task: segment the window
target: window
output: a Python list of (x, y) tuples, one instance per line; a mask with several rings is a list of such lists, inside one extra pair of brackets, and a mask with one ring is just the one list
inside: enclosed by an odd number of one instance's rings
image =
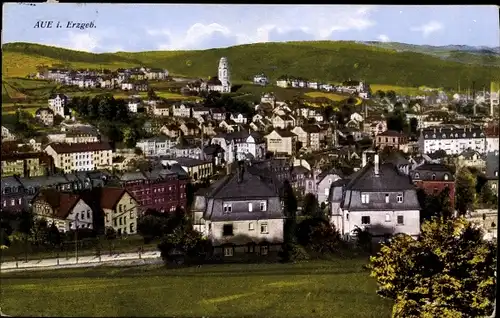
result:
[(260, 205), (260, 211), (266, 211), (266, 202), (261, 202)]
[(252, 231), (254, 230), (254, 224), (255, 223), (251, 222), (249, 224), (249, 230)]
[(415, 179), (419, 179), (419, 173), (415, 173), (414, 176)]
[(398, 215), (397, 218), (397, 224), (399, 225), (403, 225), (404, 223), (404, 216), (400, 215)]
[(119, 219), (119, 225), (123, 225), (123, 220), (121, 216)]
[(252, 203), (248, 203), (248, 211), (251, 212), (253, 211), (253, 204)]
[(448, 174), (444, 174), (444, 180), (448, 180), (449, 178)]
[(11, 206), (14, 206), (15, 204), (15, 199), (11, 199)]
[(120, 203), (119, 208), (119, 212), (123, 212), (123, 207)]
[(106, 223), (109, 222), (109, 217), (107, 213), (105, 216), (105, 221)]
[(123, 221), (126, 226), (127, 219), (126, 215), (125, 217), (124, 215), (124, 221)]
[(385, 194), (385, 203), (389, 203), (389, 194)]
[(115, 219), (117, 218), (113, 219), (113, 224), (116, 228), (117, 224), (117, 219)]
[(403, 203), (403, 194), (398, 194), (397, 197), (397, 202), (399, 203)]
[(223, 227), (223, 236), (233, 236), (233, 225), (231, 224), (224, 224)]
[(346, 220), (349, 221), (349, 214), (347, 212), (346, 216)]
[(370, 216), (362, 216), (361, 219), (361, 224), (366, 225), (366, 224), (370, 224)]
[(260, 247), (261, 255), (268, 255), (269, 250), (268, 246), (262, 246)]
[(83, 210), (81, 213), (81, 219), (84, 220), (85, 220), (85, 213)]
[(369, 195), (367, 194), (361, 194), (361, 199), (362, 203), (366, 204), (369, 203)]
[(134, 233), (135, 232), (134, 223), (130, 223), (129, 227), (130, 229), (129, 233)]
[(261, 224), (261, 234), (266, 234), (270, 233), (268, 231), (268, 225), (266, 224)]
[(494, 173), (495, 177), (498, 177), (498, 171), (495, 171)]
[(325, 196), (328, 196), (329, 194), (329, 188), (327, 188), (329, 187), (325, 188), (324, 192)]
[(436, 180), (436, 174), (432, 174), (432, 178), (431, 176), (432, 180)]
[(250, 243), (246, 245), (248, 246), (247, 247), (246, 252), (249, 253), (254, 253), (255, 251), (255, 245), (254, 243)]
[(229, 257), (233, 256), (234, 252), (234, 248), (232, 247), (225, 247), (224, 250), (224, 256)]
[(389, 213), (386, 213), (385, 218), (385, 222), (390, 222), (391, 221), (391, 217)]
[(223, 209), (224, 213), (230, 213), (232, 210), (232, 205), (230, 204), (226, 204), (226, 202), (223, 206)]

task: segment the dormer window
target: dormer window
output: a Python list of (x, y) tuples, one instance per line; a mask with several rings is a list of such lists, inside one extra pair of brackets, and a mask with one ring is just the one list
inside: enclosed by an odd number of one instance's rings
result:
[(458, 133), (457, 134), (456, 132), (455, 137), (458, 138)]
[(494, 173), (495, 177), (498, 177), (498, 171), (494, 171), (496, 172)]
[(389, 194), (385, 194), (385, 203), (389, 203)]
[(444, 180), (448, 180), (449, 178), (448, 174), (444, 174)]
[(415, 173), (414, 176), (415, 179), (419, 179), (420, 175), (419, 177), (419, 173)]
[(442, 138), (446, 138), (446, 134), (444, 134), (443, 133)]
[(473, 133), (473, 137), (476, 137), (476, 133)]
[(463, 132), (462, 137), (466, 137), (466, 134), (464, 133)]
[(434, 180), (436, 180), (436, 174), (432, 174), (432, 175), (431, 179)]
[(436, 138), (436, 135), (434, 133), (432, 137), (435, 138)]
[(361, 202), (364, 204), (368, 204), (369, 202), (369, 194), (365, 193), (361, 194)]
[(232, 205), (227, 203), (224, 203), (223, 208), (224, 213), (226, 214), (231, 212), (232, 210)]
[(401, 193), (402, 194), (398, 194), (397, 197), (397, 202), (399, 203), (403, 203), (403, 194)]

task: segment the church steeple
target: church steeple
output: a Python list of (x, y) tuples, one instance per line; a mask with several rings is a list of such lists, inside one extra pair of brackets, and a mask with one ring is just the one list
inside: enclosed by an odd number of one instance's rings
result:
[(223, 92), (226, 93), (230, 92), (231, 90), (230, 72), (228, 62), (226, 57), (222, 57), (219, 62), (218, 73), (218, 78), (222, 84), (223, 88)]

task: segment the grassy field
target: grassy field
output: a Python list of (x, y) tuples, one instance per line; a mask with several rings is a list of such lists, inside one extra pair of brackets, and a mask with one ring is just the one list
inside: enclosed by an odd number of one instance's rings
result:
[(199, 267), (168, 269), (163, 266), (149, 266), (130, 268), (111, 268), (107, 267), (36, 272), (5, 273), (1, 275), (1, 308), (4, 313), (14, 316), (82, 316), (97, 317), (126, 316), (217, 317), (325, 317), (347, 318), (390, 317), (392, 303), (375, 295), (376, 284), (362, 267), (367, 260), (337, 260), (333, 261), (313, 261), (294, 264), (236, 264), (204, 265)]
[(386, 92), (390, 90), (394, 91), (397, 94), (402, 95), (415, 96), (422, 95), (426, 92), (425, 91), (419, 88), (415, 87), (404, 87), (392, 85), (374, 84), (370, 84), (371, 89), (373, 93), (374, 93), (379, 90)]
[(305, 93), (305, 96), (309, 97), (314, 98), (322, 97), (327, 98), (333, 101), (341, 101), (346, 99), (350, 97), (348, 96), (338, 94), (325, 92), (315, 91), (316, 92), (311, 92)]
[(76, 68), (86, 67), (97, 68), (105, 67), (112, 69), (119, 67), (137, 66), (141, 65), (168, 69), (171, 73), (191, 77), (206, 77), (216, 75), (218, 62), (221, 56), (228, 57), (233, 81), (249, 81), (255, 74), (263, 72), (273, 80), (284, 74), (320, 81), (337, 82), (349, 79), (362, 79), (369, 83), (381, 83), (403, 87), (418, 87), (422, 85), (433, 87), (456, 88), (459, 79), (463, 88), (475, 81), (477, 87), (489, 86), (490, 81), (500, 79), (500, 64), (486, 65), (475, 63), (473, 58), (469, 64), (446, 60), (427, 54), (406, 51), (402, 52), (388, 48), (380, 48), (360, 43), (341, 41), (320, 41), (314, 42), (265, 43), (243, 45), (209, 50), (95, 54), (27, 43), (9, 43), (2, 46), (3, 77), (23, 76), (36, 71), (36, 66), (42, 64), (48, 65), (63, 64)]

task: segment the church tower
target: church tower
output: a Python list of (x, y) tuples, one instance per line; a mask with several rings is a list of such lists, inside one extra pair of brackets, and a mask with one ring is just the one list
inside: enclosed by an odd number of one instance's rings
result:
[(231, 90), (230, 74), (228, 62), (226, 57), (222, 57), (219, 62), (218, 73), (218, 79), (221, 81), (223, 89), (222, 90), (223, 93), (229, 93)]

